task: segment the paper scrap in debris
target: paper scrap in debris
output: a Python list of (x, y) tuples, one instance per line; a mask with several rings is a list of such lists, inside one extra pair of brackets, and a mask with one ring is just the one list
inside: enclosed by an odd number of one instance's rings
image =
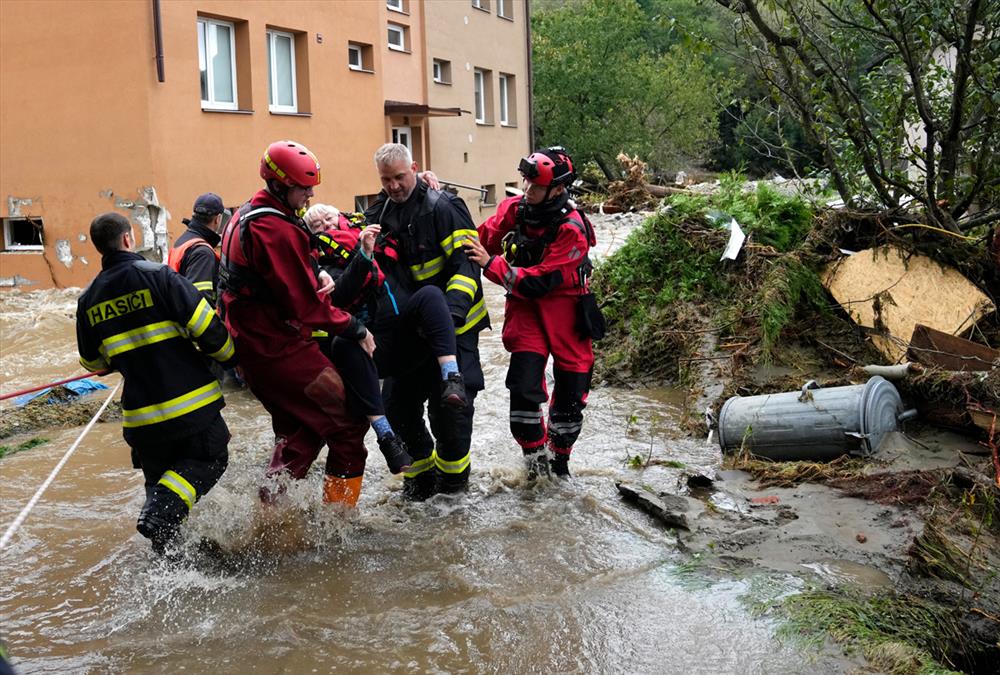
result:
[(723, 226), (730, 230), (730, 238), (720, 261), (725, 259), (736, 260), (739, 253), (746, 238), (744, 233), (735, 219), (731, 219), (729, 224)]

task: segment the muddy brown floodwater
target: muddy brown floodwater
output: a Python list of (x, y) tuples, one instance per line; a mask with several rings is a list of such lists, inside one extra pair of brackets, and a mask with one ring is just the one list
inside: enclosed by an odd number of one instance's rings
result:
[[(401, 499), (399, 478), (390, 476), (374, 451), (358, 510), (347, 518), (319, 505), (321, 475), (316, 471), (293, 489), (281, 540), (254, 543), (257, 489), (272, 440), (267, 414), (247, 391), (229, 391), (224, 413), (233, 433), (230, 467), (217, 487), (194, 509), (183, 534), (191, 554), (183, 565), (157, 561), (133, 526), (142, 499), (141, 474), (131, 468), (119, 423), (100, 424), (89, 434), (2, 555), (1, 636), (19, 673), (194, 673), (459, 672), (798, 673), (843, 672), (849, 663), (826, 653), (805, 652), (775, 639), (775, 623), (752, 616), (753, 601), (793, 591), (802, 583), (795, 576), (772, 573), (718, 581), (693, 572), (674, 535), (621, 501), (613, 481), (632, 474), (624, 459), (648, 452), (695, 467), (716, 465), (719, 448), (683, 437), (674, 424), (680, 412), (678, 391), (597, 388), (591, 396), (569, 483), (528, 485), (507, 426), (506, 355), (500, 343), (503, 296), (488, 283), (488, 302), (496, 329), (481, 336), (487, 388), (477, 400), (470, 493), (412, 505)], [(0, 294), (0, 369), (4, 392), (77, 373), (73, 320), (77, 290)], [(0, 526), (5, 530), (78, 434), (79, 428), (38, 432), (50, 442), (0, 460)], [(622, 241), (628, 221), (609, 221), (599, 227), (601, 241)], [(230, 551), (222, 558), (197, 555), (194, 542), (208, 538)]]

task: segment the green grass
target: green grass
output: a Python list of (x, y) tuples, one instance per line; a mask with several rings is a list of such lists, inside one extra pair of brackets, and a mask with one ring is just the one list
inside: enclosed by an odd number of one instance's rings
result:
[[(733, 325), (740, 335), (757, 334), (764, 359), (770, 359), (783, 331), (802, 308), (826, 308), (828, 301), (816, 270), (800, 249), (815, 222), (812, 207), (803, 198), (782, 196), (764, 182), (751, 192), (742, 192), (743, 180), (733, 173), (722, 178), (720, 191), (714, 195), (674, 195), (668, 208), (651, 217), (594, 274), (594, 286), (609, 324), (609, 338), (598, 344), (604, 375), (610, 370), (677, 380), (697, 336), (699, 318), (706, 315), (717, 326)], [(727, 215), (734, 217), (753, 242), (774, 248), (766, 256), (742, 254), (737, 261), (719, 261), (730, 234), (715, 223), (729, 222)]]
[(39, 437), (35, 437), (16, 446), (0, 445), (0, 459), (7, 456), (47, 443), (50, 439)]
[(866, 596), (828, 591), (813, 590), (779, 599), (768, 604), (767, 609), (776, 609), (788, 619), (779, 630), (779, 636), (801, 640), (818, 647), (828, 635), (851, 652), (858, 650), (880, 671), (896, 675), (952, 673), (947, 657), (963, 644), (962, 630), (956, 618), (947, 608), (917, 597), (889, 593)]

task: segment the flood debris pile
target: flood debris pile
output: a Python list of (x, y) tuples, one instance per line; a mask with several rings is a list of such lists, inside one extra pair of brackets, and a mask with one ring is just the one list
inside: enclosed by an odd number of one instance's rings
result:
[[(63, 386), (58, 386), (22, 406), (0, 412), (0, 439), (43, 429), (71, 428), (85, 425), (93, 417), (104, 402), (104, 397), (92, 395), (81, 397), (75, 392)], [(99, 421), (104, 422), (122, 420), (120, 401), (112, 401), (102, 415)]]
[[(778, 337), (801, 307), (826, 308), (828, 301), (809, 251), (801, 247), (813, 221), (813, 208), (800, 197), (783, 197), (762, 182), (753, 193), (743, 193), (740, 179), (729, 175), (716, 195), (674, 195), (594, 274), (595, 286), (609, 323), (609, 337), (601, 343), (598, 376), (617, 384), (639, 380), (680, 381), (688, 364), (698, 358), (718, 358), (720, 354), (699, 354), (705, 334), (717, 335), (719, 349), (737, 364), (754, 358), (758, 351), (766, 359), (772, 357)], [(736, 261), (719, 260), (730, 239), (734, 220), (748, 235)]]
[[(995, 299), (1000, 296), (1000, 271), (990, 255), (987, 230), (958, 237), (879, 214), (827, 209), (799, 196), (778, 193), (764, 181), (749, 191), (737, 177), (727, 176), (714, 194), (672, 194), (595, 274), (595, 286), (609, 323), (608, 338), (598, 345), (597, 377), (614, 384), (663, 383), (689, 386), (688, 419), (700, 420), (706, 407), (717, 412), (730, 397), (798, 392), (809, 379), (825, 388), (854, 386), (878, 375), (889, 380), (918, 419), (900, 428), (907, 433), (937, 424), (967, 435), (966, 444), (920, 449), (920, 442), (893, 431), (895, 446), (864, 456), (846, 455), (832, 461), (771, 461), (744, 450), (725, 457), (721, 470), (730, 477), (698, 494), (680, 489), (688, 505), (671, 502), (677, 485), (647, 486), (656, 504), (642, 507), (672, 528), (682, 519), (690, 531), (679, 536), (684, 548), (738, 570), (753, 565), (783, 570), (811, 565), (818, 558), (830, 557), (888, 572), (889, 588), (857, 590), (839, 582), (776, 601), (773, 606), (799, 633), (831, 636), (862, 653), (877, 670), (904, 673), (954, 669), (993, 673), (1000, 654), (1000, 375), (1000, 328)], [(620, 489), (625, 499), (644, 503), (643, 491)], [(706, 423), (690, 424), (691, 434), (705, 438)], [(719, 504), (739, 504), (731, 512)]]

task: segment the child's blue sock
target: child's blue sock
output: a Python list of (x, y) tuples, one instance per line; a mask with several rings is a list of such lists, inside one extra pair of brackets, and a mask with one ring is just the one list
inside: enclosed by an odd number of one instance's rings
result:
[(440, 365), (442, 379), (446, 381), (451, 373), (458, 373), (459, 371), (457, 361), (446, 361)]
[(384, 415), (371, 422), (371, 425), (374, 429), (379, 440), (395, 434), (388, 420)]

